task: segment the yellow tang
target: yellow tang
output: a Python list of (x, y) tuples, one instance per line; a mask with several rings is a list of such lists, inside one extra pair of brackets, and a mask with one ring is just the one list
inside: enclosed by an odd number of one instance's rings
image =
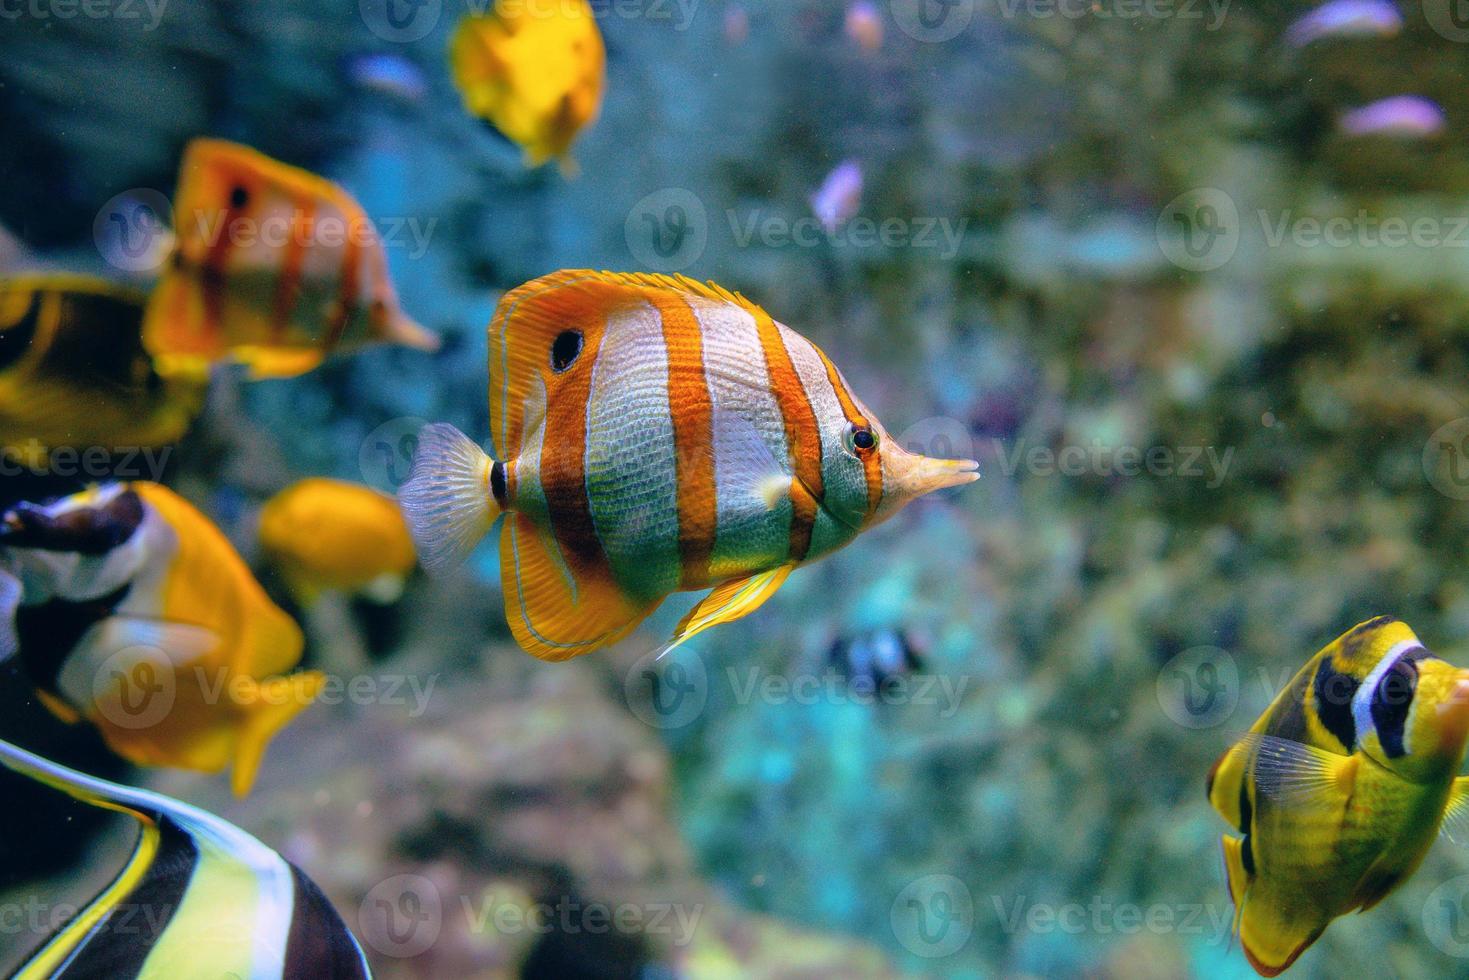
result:
[(890, 438), (820, 349), (741, 296), (683, 278), (570, 270), (529, 282), (503, 297), (489, 327), (490, 426), (499, 458), (493, 459), (451, 425), (426, 427), (400, 500), (426, 567), (441, 568), (465, 556), (503, 512), (509, 516), (499, 542), (505, 605), (513, 635), (524, 649), (544, 659), (562, 660), (598, 649), (623, 637), (674, 591), (715, 588), (679, 625), (668, 648), (712, 626), (752, 613), (777, 590), (794, 568), (839, 548), (922, 494), (976, 480), (977, 462), (916, 456)]
[(414, 546), (396, 500), (369, 487), (331, 479), (311, 478), (294, 483), (269, 500), (261, 510), (259, 537), (262, 552), (303, 604), (310, 604), (324, 591), (362, 592), (386, 602), (396, 599), (416, 562)]
[(0, 522), (0, 610), (12, 613), (0, 625), (0, 657), (15, 653), (48, 708), (64, 721), (89, 720), (111, 748), (130, 762), (216, 772), (232, 765), (232, 788), (240, 795), (249, 791), (269, 739), (317, 697), (325, 678), (316, 670), (284, 675), (300, 662), (304, 639), (295, 622), (269, 600), (224, 535), (191, 505), (159, 484), (109, 484), (45, 505), (22, 503), (8, 511)]
[(0, 448), (14, 458), (34, 464), (37, 456), (57, 447), (98, 448), (121, 451), (158, 447), (177, 442), (203, 405), (204, 386), (194, 380), (159, 377), (141, 342), (144, 295), (128, 288), (84, 276), (36, 272), (0, 281)]
[(528, 166), (538, 166), (555, 157), (569, 168), (569, 150), (578, 133), (596, 118), (601, 106), (605, 81), (605, 48), (594, 14), (587, 0), (497, 0), (493, 10), (482, 16), (468, 16), (460, 22), (450, 43), (451, 70), (469, 113), (484, 118), (524, 150)]
[(287, 165), (244, 146), (220, 140), (196, 139), (186, 149), (173, 205), (175, 249), (148, 303), (143, 340), (164, 372), (205, 373), (212, 363), (228, 358), (247, 363), (255, 377), (291, 377), (316, 367), (329, 353), (377, 342), (392, 342), (424, 350), (437, 349), (437, 339), (402, 313), (390, 278), (383, 243), (361, 206), (339, 186), (307, 171)]
[(1469, 673), (1431, 654), (1404, 622), (1382, 616), (1355, 627), (1311, 658), (1244, 736), (1217, 761), (1207, 780), (1208, 796), (1215, 809), (1244, 836), (1223, 838), (1225, 863), (1242, 946), (1252, 966), (1263, 976), (1274, 976), (1288, 968), (1337, 916), (1373, 907), (1416, 871), (1442, 824), (1461, 828), (1469, 813), (1469, 777), (1457, 777), (1469, 735)]

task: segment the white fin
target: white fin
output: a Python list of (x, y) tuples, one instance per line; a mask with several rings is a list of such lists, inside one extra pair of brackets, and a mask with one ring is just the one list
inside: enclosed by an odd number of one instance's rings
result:
[(1284, 806), (1298, 806), (1316, 804), (1332, 806), (1345, 799), (1356, 771), (1356, 759), (1292, 740), (1256, 733), (1248, 733), (1239, 740), (1254, 750), (1251, 768), (1257, 790), (1275, 803)]
[(21, 584), (19, 579), (0, 568), (0, 663), (17, 653), (19, 649), (19, 641), (16, 622), (16, 617), (21, 598)]
[(716, 479), (722, 495), (739, 503), (731, 519), (737, 524), (760, 521), (783, 500), (789, 496), (792, 475), (779, 463), (755, 426), (744, 417), (734, 412), (716, 409), (711, 420), (712, 433), (711, 450), (714, 454)]
[(432, 573), (442, 572), (464, 561), (502, 513), (491, 492), (490, 477), (493, 460), (453, 425), (432, 424), (421, 430), (409, 480), (400, 488), (398, 497), (423, 566)]
[(1469, 842), (1469, 776), (1460, 776), (1454, 780), (1440, 828), (1441, 834), (1456, 845), (1463, 845)]

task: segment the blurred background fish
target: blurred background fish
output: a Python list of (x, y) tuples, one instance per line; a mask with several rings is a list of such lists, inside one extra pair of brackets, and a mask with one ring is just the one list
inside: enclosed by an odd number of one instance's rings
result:
[(91, 722), (114, 752), (135, 763), (216, 772), (230, 766), (232, 789), (241, 796), (250, 790), (270, 738), (313, 701), (325, 677), (315, 670), (288, 674), (300, 661), (303, 642), (298, 626), (268, 599), (238, 554), (215, 526), (182, 498), (156, 483), (109, 484), (46, 505), (23, 503), (8, 510), (0, 521), (0, 568), (20, 584), (18, 608), (14, 610), (12, 647), (45, 706), (64, 722)]
[(331, 353), (375, 342), (394, 342), (427, 351), (437, 349), (437, 339), (400, 311), (381, 237), (356, 201), (336, 184), (237, 144), (219, 140), (194, 140), (185, 152), (173, 205), (176, 247), (148, 301), (143, 340), (164, 373), (204, 374), (212, 364), (228, 358), (246, 363), (254, 377), (286, 377), (309, 371)]
[(34, 273), (0, 280), (0, 446), (11, 459), (39, 467), (51, 450), (61, 447), (97, 452), (137, 454), (140, 450), (176, 443), (204, 405), (204, 383), (189, 378), (160, 377), (141, 342), (145, 294), (135, 289), (84, 276), (55, 273)]
[(1386, 98), (1346, 112), (1340, 117), (1339, 126), (1344, 133), (1353, 136), (1381, 136), (1402, 139), (1420, 139), (1438, 135), (1445, 128), (1446, 120), (1442, 109), (1434, 102), (1421, 96), (1403, 95)]
[(526, 166), (534, 167), (556, 158), (568, 172), (574, 168), (569, 151), (579, 132), (595, 120), (601, 107), (605, 82), (605, 49), (598, 23), (587, 0), (497, 0), (491, 10), (464, 18), (454, 32), (450, 53), (451, 71), (469, 113), (483, 118), (524, 150)]
[(872, 0), (854, 0), (847, 7), (844, 20), (844, 27), (847, 37), (865, 52), (874, 53), (882, 47), (885, 29), (885, 21)]
[(864, 177), (860, 163), (855, 160), (846, 160), (833, 169), (826, 177), (810, 199), (812, 211), (829, 234), (834, 234), (856, 214), (861, 205), (864, 182)]
[(392, 602), (401, 596), (405, 580), (417, 565), (413, 542), (395, 499), (363, 485), (322, 478), (311, 478), (292, 484), (266, 502), (259, 516), (259, 545), (265, 561), (280, 573), (301, 605), (310, 607), (325, 590), (357, 593), (379, 602)]
[(1397, 35), (1402, 28), (1403, 20), (1396, 6), (1387, 0), (1330, 0), (1302, 15), (1290, 24), (1285, 34), (1287, 42), (1299, 48), (1326, 38), (1372, 37), (1389, 38)]

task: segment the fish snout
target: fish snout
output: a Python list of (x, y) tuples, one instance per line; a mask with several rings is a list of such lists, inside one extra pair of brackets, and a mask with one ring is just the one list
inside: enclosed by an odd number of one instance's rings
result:
[(895, 484), (902, 488), (904, 496), (910, 499), (940, 490), (967, 484), (979, 479), (979, 463), (972, 459), (940, 459), (911, 453), (899, 446), (890, 461), (890, 467)]
[(1447, 697), (1438, 704), (1436, 714), (1440, 750), (1445, 753), (1456, 754), (1461, 752), (1469, 736), (1469, 670), (1460, 670)]

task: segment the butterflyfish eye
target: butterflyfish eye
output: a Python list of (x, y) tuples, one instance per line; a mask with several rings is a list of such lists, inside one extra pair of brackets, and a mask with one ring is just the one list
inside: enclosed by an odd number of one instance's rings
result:
[(551, 347), (551, 365), (554, 372), (561, 373), (568, 369), (576, 361), (580, 354), (583, 346), (583, 336), (580, 331), (570, 330), (563, 332), (556, 337)]
[(243, 208), (249, 199), (249, 192), (243, 185), (237, 185), (231, 189), (229, 201), (231, 209), (238, 209)]
[(875, 450), (878, 444), (878, 438), (876, 433), (871, 427), (861, 423), (853, 423), (845, 435), (846, 446), (849, 451), (860, 456), (864, 456)]

